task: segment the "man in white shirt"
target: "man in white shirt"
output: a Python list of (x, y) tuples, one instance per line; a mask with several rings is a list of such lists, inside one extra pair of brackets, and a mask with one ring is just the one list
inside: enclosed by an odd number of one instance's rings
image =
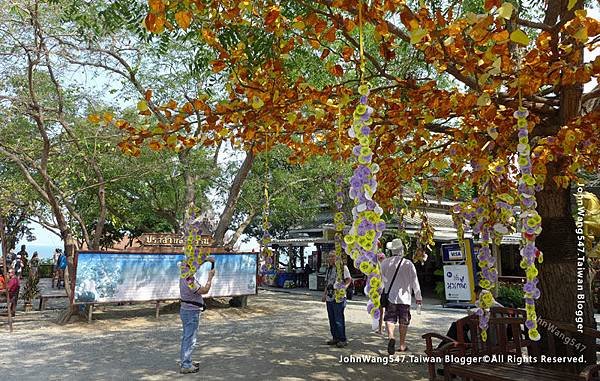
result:
[[(335, 286), (337, 281), (336, 262), (336, 256), (335, 251), (331, 251), (328, 256), (328, 262), (329, 266), (326, 272), (326, 279), (325, 289), (321, 301), (326, 302), (331, 335), (334, 339), (327, 341), (327, 345), (335, 345), (340, 348), (347, 346), (347, 340), (345, 330), (345, 320), (344, 311), (346, 304), (345, 296), (342, 301), (338, 303), (335, 299)], [(342, 286), (344, 290), (349, 286), (352, 280), (348, 267), (343, 265), (343, 282)]]
[[(395, 344), (394, 333), (396, 321), (399, 325), (399, 335), (400, 345), (399, 349), (402, 353), (408, 349), (405, 343), (407, 329), (411, 319), (410, 311), (410, 307), (412, 299), (412, 292), (414, 292), (417, 304), (422, 305), (422, 297), (419, 283), (417, 277), (415, 266), (411, 261), (404, 258), (404, 248), (401, 239), (395, 239), (386, 246), (391, 252), (392, 256), (384, 260), (381, 264), (381, 268), (384, 286), (384, 289), (388, 294), (389, 305), (385, 308), (384, 320), (386, 324), (388, 335), (388, 353), (392, 356), (395, 352)], [(395, 279), (393, 280), (396, 269), (398, 269)]]

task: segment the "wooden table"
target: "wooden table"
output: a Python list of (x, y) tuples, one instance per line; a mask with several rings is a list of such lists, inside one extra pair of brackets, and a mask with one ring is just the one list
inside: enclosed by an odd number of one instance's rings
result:
[(452, 376), (460, 377), (464, 380), (507, 381), (575, 381), (584, 380), (579, 375), (562, 371), (533, 366), (525, 364), (521, 365), (513, 364), (494, 364), (487, 363), (483, 364), (473, 364), (469, 365), (449, 364), (445, 366), (445, 380), (452, 380)]

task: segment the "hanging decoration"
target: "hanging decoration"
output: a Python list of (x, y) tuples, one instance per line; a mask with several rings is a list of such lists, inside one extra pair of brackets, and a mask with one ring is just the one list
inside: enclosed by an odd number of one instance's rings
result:
[[(343, 190), (344, 182), (344, 178), (341, 174), (336, 180), (336, 211), (334, 215), (335, 233), (336, 276), (336, 282), (334, 286), (336, 303), (341, 303), (346, 296), (346, 289), (343, 276), (344, 256), (345, 255), (342, 248), (343, 237), (345, 224), (344, 221), (345, 217), (343, 211), (344, 195)], [(341, 143), (342, 119), (341, 106), (338, 106), (338, 138), (337, 142), (338, 158), (341, 161)]]
[(263, 187), (265, 200), (263, 206), (262, 225), (263, 231), (263, 235), (261, 239), (261, 244), (262, 248), (261, 253), (262, 264), (260, 270), (260, 274), (264, 275), (273, 268), (274, 255), (270, 245), (272, 239), (269, 232), (270, 226), (269, 218), (270, 210), (269, 187), (269, 165), (268, 142), (268, 136), (265, 132), (265, 153), (266, 157), (265, 162), (265, 179)]
[[(493, 289), (497, 286), (498, 274), (496, 267), (496, 260), (492, 254), (490, 246), (492, 234), (492, 222), (495, 217), (495, 209), (492, 205), (491, 198), (486, 195), (482, 195), (473, 199), (472, 201), (454, 206), (453, 211), (453, 218), (459, 239), (459, 243), (461, 250), (465, 250), (464, 239), (464, 227), (470, 224), (474, 236), (479, 236), (481, 245), (477, 257), (477, 261), (479, 269), (479, 286), (484, 290), (482, 290), (476, 303), (477, 308), (476, 313), (479, 317), (479, 326), (482, 330), (481, 335), (483, 341), (487, 341), (487, 331), (490, 314), (490, 308), (494, 305)], [(482, 190), (489, 191), (489, 183), (486, 183), (480, 187)]]
[(358, 89), (360, 100), (353, 114), (353, 123), (348, 132), (349, 137), (358, 141), (352, 152), (357, 164), (350, 180), (349, 196), (355, 202), (352, 210), (353, 224), (349, 232), (344, 238), (346, 252), (354, 261), (355, 267), (368, 276), (365, 291), (370, 299), (366, 308), (373, 318), (379, 319), (380, 313), (380, 298), (383, 286), (379, 263), (377, 259), (378, 247), (378, 241), (387, 224), (380, 218), (384, 211), (373, 198), (377, 188), (376, 174), (379, 170), (379, 166), (372, 162), (373, 152), (371, 148), (374, 139), (370, 138), (373, 109), (368, 104), (369, 86), (363, 80), (364, 66), (364, 44), (362, 14), (362, 2), (359, 2), (360, 71), (360, 80), (361, 84)]
[(198, 269), (204, 262), (208, 254), (207, 252), (201, 250), (196, 244), (199, 240), (202, 232), (201, 229), (201, 222), (200, 218), (196, 218), (196, 213), (193, 211), (189, 213), (189, 217), (186, 221), (182, 230), (185, 244), (184, 251), (184, 258), (180, 265), (180, 276), (185, 279), (189, 287), (193, 289), (194, 283), (194, 277)]
[[(481, 335), (483, 341), (487, 341), (487, 328), (489, 323), (490, 309), (494, 303), (493, 290), (497, 286), (498, 274), (495, 265), (495, 259), (492, 254), (490, 247), (490, 227), (487, 219), (483, 216), (478, 225), (480, 225), (479, 231), (481, 239), (481, 247), (477, 256), (478, 264), (481, 271), (479, 284), (483, 289), (480, 294), (477, 303), (478, 308), (476, 313), (479, 317), (479, 326), (482, 330)], [(473, 233), (477, 234), (476, 229)]]
[(539, 281), (537, 280), (538, 271), (535, 265), (536, 260), (541, 264), (544, 256), (535, 244), (535, 240), (542, 230), (541, 224), (542, 220), (536, 209), (537, 204), (535, 196), (536, 190), (541, 190), (541, 185), (536, 185), (536, 179), (532, 176), (531, 167), (531, 157), (528, 133), (528, 111), (522, 107), (520, 102), (519, 109), (513, 114), (517, 121), (519, 143), (517, 149), (519, 154), (518, 163), (521, 175), (519, 179), (518, 189), (521, 208), (521, 225), (522, 243), (520, 267), (525, 270), (526, 282), (523, 288), (524, 292), (525, 306), (527, 319), (525, 324), (528, 330), (529, 338), (536, 341), (541, 338), (537, 329), (537, 318), (534, 301), (540, 297), (540, 291), (537, 287)]

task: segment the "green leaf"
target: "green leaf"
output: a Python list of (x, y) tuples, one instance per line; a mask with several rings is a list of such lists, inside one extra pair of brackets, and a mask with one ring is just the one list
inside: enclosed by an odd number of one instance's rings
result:
[(570, 10), (576, 5), (577, 1), (578, 0), (569, 0), (568, 6), (568, 10)]

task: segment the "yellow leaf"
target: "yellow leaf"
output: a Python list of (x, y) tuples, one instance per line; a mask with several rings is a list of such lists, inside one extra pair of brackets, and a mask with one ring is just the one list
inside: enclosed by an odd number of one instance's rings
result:
[(111, 113), (107, 112), (106, 111), (103, 115), (103, 117), (104, 121), (108, 124), (109, 123), (113, 120), (113, 115)]
[(180, 11), (175, 14), (175, 19), (178, 25), (184, 30), (188, 29), (191, 23), (192, 19), (192, 13), (188, 11)]
[(427, 124), (431, 123), (434, 119), (434, 117), (430, 114), (428, 114), (424, 116), (424, 122)]
[(521, 29), (517, 29), (510, 34), (510, 40), (521, 45), (527, 46), (529, 43), (529, 38)]
[(169, 135), (166, 140), (167, 144), (170, 145), (174, 145), (177, 141), (177, 137), (174, 135)]
[(417, 28), (410, 33), (411, 37), (410, 43), (412, 44), (416, 44), (420, 42), (427, 34), (427, 30), (421, 28)]
[(252, 107), (257, 110), (263, 107), (264, 105), (264, 101), (259, 97), (255, 96), (254, 98), (253, 96)]
[(220, 132), (219, 130), (219, 135), (223, 138), (229, 135), (230, 131), (228, 128), (223, 128)]
[(299, 21), (292, 24), (293, 28), (301, 30), (304, 30), (305, 26), (304, 22), (300, 21)]
[(99, 123), (100, 119), (100, 117), (98, 115), (94, 114), (89, 114), (87, 118), (90, 123)]
[(137, 109), (141, 112), (147, 111), (148, 110), (148, 106), (146, 101), (144, 100), (142, 100), (137, 103)]
[(579, 41), (584, 43), (587, 42), (588, 38), (588, 32), (587, 27), (583, 26), (585, 27), (580, 28), (574, 35), (575, 38)]
[(287, 121), (290, 123), (294, 123), (296, 121), (297, 117), (296, 113), (289, 112), (286, 116)]
[(570, 10), (576, 5), (577, 1), (578, 0), (569, 0), (567, 9)]
[(316, 108), (315, 111), (315, 116), (317, 120), (319, 120), (323, 118), (325, 114), (325, 112), (324, 110), (320, 108)]
[(159, 143), (161, 142), (153, 141), (149, 143), (149, 148), (153, 150), (153, 151), (157, 151), (161, 149), (161, 144)]
[(340, 99), (339, 104), (340, 107), (342, 107), (346, 105), (350, 102), (350, 96), (348, 94), (344, 94)]
[(504, 2), (498, 11), (499, 16), (507, 20), (511, 18), (514, 8), (512, 4), (507, 2)]
[(491, 99), (489, 94), (487, 93), (483, 93), (477, 100), (477, 105), (481, 107), (489, 105), (491, 103)]

